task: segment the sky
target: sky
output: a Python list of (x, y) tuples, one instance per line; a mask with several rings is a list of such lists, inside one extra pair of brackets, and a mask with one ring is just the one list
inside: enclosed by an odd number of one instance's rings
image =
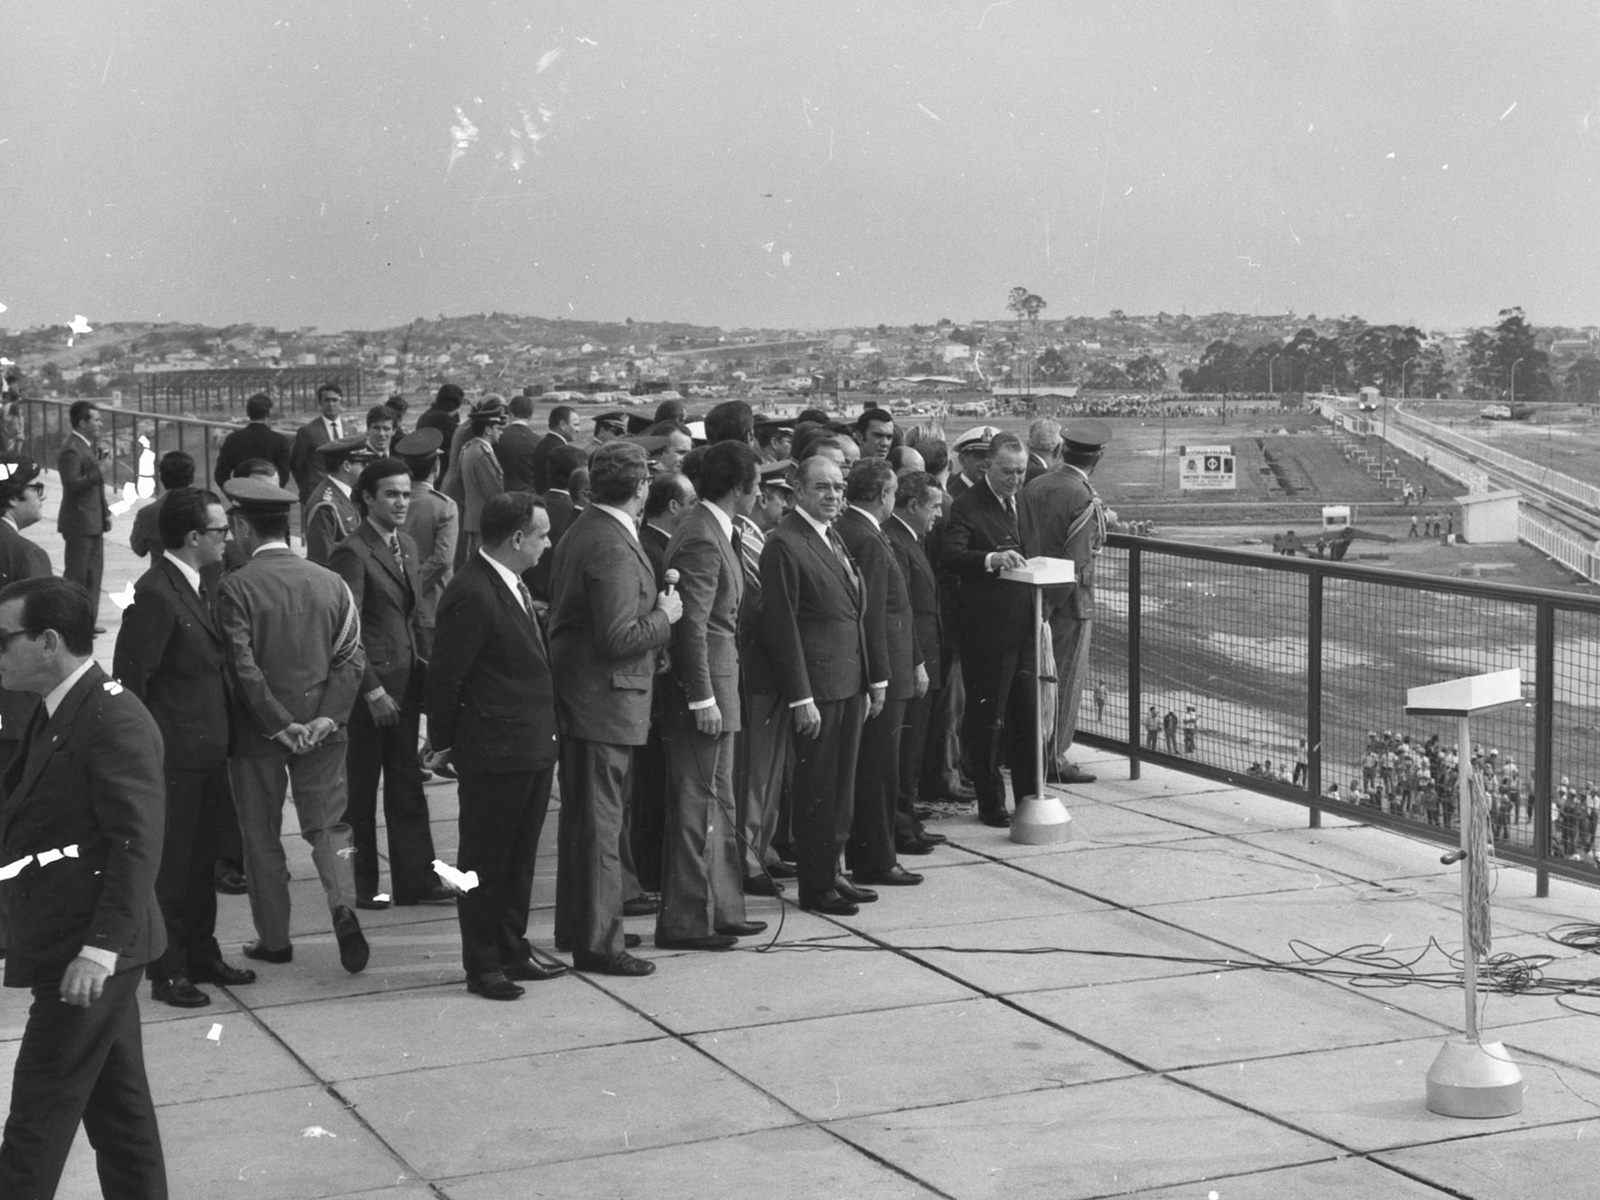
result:
[(1047, 300), (1046, 316), (1219, 311), (1345, 315), (1447, 328), (1493, 323), (1499, 309), (1520, 304), (1535, 325), (1600, 323), (1600, 4), (1564, 3), (1001, 0), (543, 2), (539, 0), (0, 0), (0, 325), (19, 328), (86, 318), (367, 329), (474, 311), (797, 328), (1003, 318), (1008, 290), (1023, 285)]

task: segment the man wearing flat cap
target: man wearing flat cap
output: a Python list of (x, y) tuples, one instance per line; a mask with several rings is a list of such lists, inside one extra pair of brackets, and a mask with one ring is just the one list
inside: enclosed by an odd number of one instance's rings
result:
[(1040, 555), (1073, 560), (1077, 582), (1074, 586), (1046, 589), (1042, 608), (1051, 628), (1057, 681), (1056, 725), (1047, 767), (1055, 783), (1090, 783), (1096, 777), (1066, 760), (1074, 738), (1087, 665), (1093, 621), (1095, 564), (1105, 542), (1106, 513), (1090, 479), (1112, 434), (1109, 426), (1101, 420), (1083, 419), (1069, 423), (1063, 435), (1057, 466), (1025, 484), (1020, 504), (1030, 514)]
[(627, 436), (628, 429), (625, 414), (620, 411), (613, 411), (597, 415), (593, 419), (593, 429), (595, 442), (602, 445), (616, 438)]
[(361, 519), (353, 497), (354, 482), (371, 457), (364, 434), (354, 434), (341, 439), (324, 443), (315, 450), (312, 457), (319, 461), (326, 473), (313, 490), (309, 501), (302, 510), (302, 529), (307, 559), (320, 565), (327, 566), (333, 549), (358, 527)]

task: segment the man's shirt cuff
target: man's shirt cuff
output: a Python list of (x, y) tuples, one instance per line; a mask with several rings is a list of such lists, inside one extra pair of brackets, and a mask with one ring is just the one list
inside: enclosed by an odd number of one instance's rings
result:
[(96, 947), (83, 946), (78, 953), (78, 957), (86, 959), (104, 968), (110, 973), (115, 973), (118, 958), (118, 954), (114, 951)]

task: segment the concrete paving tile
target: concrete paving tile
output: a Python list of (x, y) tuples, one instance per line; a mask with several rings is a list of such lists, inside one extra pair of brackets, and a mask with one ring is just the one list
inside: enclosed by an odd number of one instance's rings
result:
[(1193, 836), (1193, 832), (1168, 822), (1113, 804), (1075, 804), (1069, 799), (1066, 806), (1073, 819), (1075, 834), (1073, 841), (1050, 845), (1029, 845), (1011, 842), (1007, 831), (979, 825), (968, 831), (943, 830), (964, 848), (982, 856), (1003, 861), (1041, 856), (1055, 856), (1087, 847), (1090, 843), (1113, 844), (1141, 844), (1181, 839)]
[[(986, 920), (1106, 909), (1100, 902), (999, 863), (972, 861), (967, 866), (929, 873), (922, 884), (910, 888), (878, 887), (879, 902), (861, 906), (858, 916), (843, 919), (842, 924), (873, 934), (924, 928), (932, 924), (970, 923)], [(922, 864), (901, 864), (918, 871)]]
[(1013, 999), (1023, 1007), (1102, 1046), (1128, 1056), (1152, 1069), (1169, 1070), (1187, 1066), (1299, 1053), (1310, 1050), (1446, 1035), (1447, 1029), (1409, 1014), (1385, 1009), (1364, 998), (1319, 981), (1247, 969), (1019, 995)]
[(1242, 834), (1281, 831), (1289, 833), (1306, 830), (1310, 821), (1307, 810), (1295, 804), (1224, 786), (1202, 791), (1193, 785), (1201, 781), (1190, 781), (1188, 785), (1177, 785), (1170, 791), (1152, 790), (1142, 781), (1122, 786), (1112, 798), (1128, 809), (1194, 829), (1217, 834)]
[[(1573, 1090), (1587, 1096), (1600, 1105), (1600, 1081), (1591, 1076), (1600, 1076), (1600, 1042), (1595, 1037), (1595, 1015), (1568, 1015), (1556, 1019), (1498, 1026), (1488, 1034), (1494, 1040), (1502, 1041), (1519, 1064), (1528, 1061), (1522, 1056), (1528, 1053), (1549, 1061), (1549, 1066), (1534, 1067), (1538, 1070), (1556, 1070)], [(1600, 1010), (1595, 1001), (1588, 1001), (1589, 1006)], [(1580, 1076), (1572, 1067), (1590, 1074)]]
[(577, 1050), (350, 1081), (339, 1088), (387, 1143), (430, 1179), (450, 1178), (744, 1133), (794, 1123), (794, 1116), (726, 1070), (675, 1039)]
[(811, 1119), (826, 1122), (895, 1109), (940, 1104), (1106, 1079), (1134, 1073), (1132, 1068), (1070, 1036), (1050, 1028), (993, 1000), (971, 1000), (696, 1035), (692, 1040), (729, 1067)]
[(1525, 1105), (1523, 1112), (1508, 1118), (1468, 1121), (1433, 1114), (1425, 1108), (1426, 1075), (1445, 1039), (1441, 1037), (1376, 1046), (1352, 1047), (1259, 1061), (1195, 1069), (1173, 1074), (1239, 1103), (1303, 1128), (1358, 1153), (1438, 1141), (1583, 1118), (1595, 1110), (1546, 1072), (1524, 1071)]
[(461, 983), (463, 979), (458, 928), (449, 924), (426, 923), (419, 925), (403, 925), (381, 930), (364, 927), (371, 950), (371, 961), (363, 973), (351, 974), (342, 969), (332, 932), (295, 941), (295, 960), (285, 965), (251, 963), (258, 975), (258, 982), (238, 990), (239, 999), (254, 1010), (279, 1004)]
[(812, 1200), (827, 1196), (853, 1196), (869, 1200), (923, 1200), (936, 1194), (876, 1162), (849, 1145), (813, 1127), (794, 1127), (574, 1161), (447, 1182), (440, 1187), (451, 1200), (504, 1200), (508, 1197), (603, 1197), (607, 1200), (660, 1200), (696, 1196), (716, 1198), (750, 1195), (766, 1200)]
[[(1590, 1195), (1595, 1185), (1597, 1153), (1593, 1144), (1600, 1136), (1600, 1121), (1588, 1121), (1470, 1137), (1446, 1143), (1413, 1147), (1379, 1154), (1376, 1159), (1445, 1187), (1454, 1195), (1479, 1200), (1543, 1200)], [(1474, 1130), (1482, 1122), (1458, 1122)]]
[[(409, 1172), (393, 1154), (320, 1086), (159, 1107), (158, 1115), (171, 1195), (236, 1200), (311, 1200), (391, 1189)], [(57, 1193), (61, 1198), (101, 1195), (94, 1169), (94, 1156), (81, 1129)], [(305, 1131), (323, 1129), (321, 1136)]]
[(1079, 842), (1082, 853), (1029, 859), (1026, 868), (1121, 905), (1132, 907), (1191, 899), (1263, 894), (1314, 886), (1315, 873), (1304, 864), (1232, 838), (1202, 837), (1130, 847)]
[(1330, 1151), (1324, 1143), (1165, 1080), (1141, 1077), (856, 1119), (829, 1125), (830, 1129), (953, 1197), (967, 1199), (1040, 1197), (1052, 1200), (1126, 1193), (1167, 1184), (1325, 1159)]
[(1342, 1158), (1331, 1161), (1277, 1169), (1249, 1175), (1231, 1175), (1138, 1193), (1138, 1200), (1202, 1200), (1212, 1194), (1223, 1200), (1349, 1200), (1353, 1198), (1382, 1198), (1386, 1200), (1442, 1200), (1449, 1194), (1408, 1178), (1370, 1160), (1359, 1158)]
[[(1442, 1027), (1459, 1032), (1465, 1029), (1464, 993), (1460, 987), (1432, 988), (1421, 986), (1406, 986), (1395, 988), (1361, 988), (1345, 983), (1339, 985), (1355, 995), (1399, 1012), (1406, 1012), (1436, 1023)], [(1479, 992), (1479, 1027), (1487, 1038), (1500, 1038), (1500, 1030), (1538, 1021), (1550, 1020), (1566, 1015), (1555, 997), (1517, 994), (1507, 995)], [(1442, 966), (1442, 960), (1433, 958), (1434, 966)]]
[(888, 950), (877, 950), (858, 938), (784, 943), (772, 952), (744, 951), (650, 955), (658, 964), (657, 974), (641, 980), (592, 975), (587, 978), (673, 1031), (683, 1033), (724, 1029), (970, 998), (971, 990)]
[(1356, 880), (1379, 881), (1403, 878), (1409, 881), (1437, 877), (1440, 887), (1459, 889), (1459, 867), (1446, 867), (1438, 861), (1445, 850), (1435, 844), (1411, 839), (1376, 827), (1351, 827), (1342, 828), (1302, 829), (1255, 833), (1247, 837), (1253, 844), (1308, 863), (1325, 873), (1336, 872)]
[(526, 995), (514, 1003), (496, 1003), (468, 994), (463, 986), (357, 996), (264, 1008), (257, 1015), (275, 1034), (290, 1044), (324, 1080), (341, 1080), (660, 1037), (661, 1031), (582, 979), (571, 975), (527, 986)]
[[(20, 1039), (32, 1000), (31, 992), (19, 989), (0, 989), (0, 1043)], [(193, 1017), (196, 1011), (175, 1008), (150, 1001), (148, 984), (142, 983), (140, 987), (139, 1004), (142, 1023), (146, 1026)], [(237, 1014), (241, 1009), (224, 989), (207, 984), (201, 989), (212, 996), (212, 1003), (199, 1012), (216, 1015), (218, 1019)]]
[[(1080, 913), (973, 924), (927, 928), (914, 937), (898, 938), (904, 950), (916, 959), (930, 963), (981, 990), (1001, 994), (1080, 986), (1138, 978), (1182, 975), (1211, 970), (1205, 963), (1173, 962), (1161, 957), (1139, 958), (1139, 954), (1214, 959), (1227, 957), (1230, 952), (1217, 944), (1136, 915), (1112, 911)], [(1051, 952), (1052, 948), (1083, 950), (1091, 953)]]

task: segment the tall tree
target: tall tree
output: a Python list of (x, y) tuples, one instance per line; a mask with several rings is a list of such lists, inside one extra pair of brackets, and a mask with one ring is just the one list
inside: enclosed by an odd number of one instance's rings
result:
[(1162, 363), (1152, 355), (1144, 354), (1124, 364), (1123, 370), (1133, 386), (1151, 390), (1165, 386), (1168, 380), (1168, 371)]
[(1535, 402), (1549, 400), (1553, 395), (1547, 354), (1537, 344), (1537, 331), (1526, 319), (1520, 306), (1501, 310), (1495, 327), (1475, 330), (1469, 337), (1467, 345), (1468, 393), (1474, 397)]
[(1593, 404), (1600, 401), (1600, 359), (1591, 354), (1579, 357), (1569, 365), (1563, 378), (1563, 390), (1567, 399), (1575, 403)]

